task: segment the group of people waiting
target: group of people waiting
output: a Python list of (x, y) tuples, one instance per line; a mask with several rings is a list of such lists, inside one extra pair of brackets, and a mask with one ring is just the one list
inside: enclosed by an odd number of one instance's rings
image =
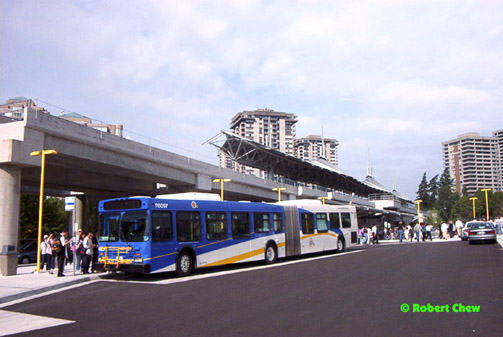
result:
[(64, 276), (64, 268), (67, 263), (72, 263), (71, 257), (73, 252), (76, 262), (75, 267), (76, 271), (85, 274), (89, 274), (90, 270), (94, 271), (94, 267), (98, 260), (99, 232), (93, 233), (84, 233), (79, 229), (75, 238), (69, 238), (68, 230), (64, 229), (60, 235), (54, 236), (53, 234), (45, 235), (40, 245), (41, 257), (41, 270), (45, 265), (45, 270), (51, 274), (54, 274), (55, 265), (57, 262), (57, 276), (60, 277)]

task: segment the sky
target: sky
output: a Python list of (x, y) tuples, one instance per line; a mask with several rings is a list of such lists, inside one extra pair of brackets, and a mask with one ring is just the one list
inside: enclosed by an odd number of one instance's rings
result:
[(251, 0), (199, 1), (110, 0), (106, 1), (32, 0), (0, 0), (0, 101), (22, 96), (35, 100), (53, 114), (76, 112), (98, 121), (124, 125), (125, 133), (135, 140), (217, 165), (217, 149), (203, 143), (223, 130), (228, 130), (231, 119), (237, 112), (266, 108), (294, 114), (298, 117), (296, 137), (319, 134), (339, 140), (339, 168), (361, 181), (366, 178), (369, 157), (375, 179), (391, 190), (395, 184), (399, 192), (413, 201), (424, 172), (428, 179), (443, 172), (441, 143), (468, 132), (477, 132), (484, 136), (503, 128), (503, 0), (463, 0), (255, 1)]

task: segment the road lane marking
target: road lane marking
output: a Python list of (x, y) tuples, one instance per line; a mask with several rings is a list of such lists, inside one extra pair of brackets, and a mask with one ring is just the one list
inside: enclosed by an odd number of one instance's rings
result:
[(54, 318), (8, 311), (4, 310), (0, 310), (0, 336), (3, 336), (37, 330), (68, 324), (75, 323), (75, 321)]

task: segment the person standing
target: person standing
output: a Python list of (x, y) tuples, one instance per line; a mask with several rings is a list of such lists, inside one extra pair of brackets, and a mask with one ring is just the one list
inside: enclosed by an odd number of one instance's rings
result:
[(416, 236), (416, 241), (419, 242), (420, 240), (420, 236), (421, 228), (422, 230), (420, 223), (419, 225), (419, 221), (414, 227), (414, 231)]
[(95, 265), (98, 261), (99, 243), (100, 234), (97, 230), (94, 234), (93, 238), (92, 236), (93, 249), (92, 264), (92, 269), (91, 267), (92, 272), (95, 272)]
[(404, 222), (400, 221), (398, 227), (399, 242), (402, 243), (404, 234), (404, 230), (403, 223)]
[(66, 249), (70, 241), (68, 238), (68, 230), (64, 229), (60, 235), (53, 240), (52, 249), (53, 254), (55, 254), (57, 260), (58, 270), (57, 277), (64, 277), (64, 271), (66, 256)]
[(82, 269), (82, 273), (85, 274), (89, 274), (89, 269), (90, 263), (92, 259), (93, 253), (93, 246), (92, 239), (93, 235), (90, 231), (87, 236), (84, 238), (83, 243), (83, 247), (85, 251), (85, 254), (83, 258)]
[(46, 270), (47, 271), (49, 271), (49, 267), (48, 240), (49, 236), (48, 235), (44, 235), (43, 239), (40, 245), (41, 261), (40, 266), (40, 270), (43, 270), (45, 264)]
[(428, 238), (429, 236), (430, 241), (432, 241), (432, 233), (433, 225), (432, 225), (428, 223), (425, 227), (426, 227), (426, 232)]
[(74, 254), (76, 254), (76, 271), (78, 272), (81, 270), (82, 262), (85, 253), (83, 249), (83, 240), (85, 237), (82, 232), (82, 229), (78, 229), (77, 236), (75, 244)]
[(441, 231), (442, 237), (445, 241), (447, 239), (448, 233), (448, 226), (446, 222), (445, 221), (441, 223)]
[(463, 223), (462, 221), (458, 219), (455, 224), (456, 230), (459, 238), (461, 238), (462, 234)]

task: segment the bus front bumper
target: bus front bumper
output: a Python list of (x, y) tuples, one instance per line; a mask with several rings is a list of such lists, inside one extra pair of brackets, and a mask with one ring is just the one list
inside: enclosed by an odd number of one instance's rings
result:
[(121, 271), (126, 273), (141, 274), (149, 274), (151, 270), (151, 265), (149, 264), (119, 264), (118, 266), (114, 264), (107, 264), (105, 267), (105, 263), (96, 263), (95, 266), (95, 270), (98, 271), (107, 271), (114, 272)]

